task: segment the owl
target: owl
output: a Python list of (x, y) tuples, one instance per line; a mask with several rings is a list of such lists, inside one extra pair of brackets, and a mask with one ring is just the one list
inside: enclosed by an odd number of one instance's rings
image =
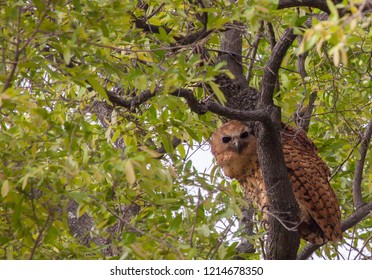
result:
[[(301, 238), (309, 242), (320, 245), (329, 241), (336, 242), (342, 240), (341, 221), (341, 215), (336, 196), (329, 182), (330, 171), (328, 167), (317, 154), (317, 150), (314, 144), (306, 135), (304, 131), (283, 125), (281, 132), (281, 139), (287, 171), (293, 192), (300, 209), (300, 223), (297, 228)], [(226, 176), (236, 179), (241, 185), (247, 198), (253, 201), (259, 209), (263, 210), (266, 206), (270, 206), (257, 153), (257, 141), (253, 130), (240, 121), (233, 120), (223, 124), (211, 137), (211, 151)]]

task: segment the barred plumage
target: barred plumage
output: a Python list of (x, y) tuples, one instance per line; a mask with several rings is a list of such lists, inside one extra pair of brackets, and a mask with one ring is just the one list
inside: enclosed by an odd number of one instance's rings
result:
[[(302, 238), (314, 244), (323, 244), (329, 241), (336, 242), (342, 240), (341, 221), (341, 216), (336, 196), (328, 181), (330, 173), (329, 168), (317, 154), (316, 147), (303, 131), (284, 125), (281, 134), (281, 138), (287, 171), (295, 197), (299, 205), (301, 217), (301, 222), (298, 228), (299, 233)], [(222, 168), (226, 176), (237, 179), (244, 189), (246, 197), (253, 200), (260, 209), (269, 204), (258, 158), (256, 139), (249, 127), (240, 121), (233, 120), (222, 125), (212, 136), (211, 144), (212, 152), (217, 162)]]

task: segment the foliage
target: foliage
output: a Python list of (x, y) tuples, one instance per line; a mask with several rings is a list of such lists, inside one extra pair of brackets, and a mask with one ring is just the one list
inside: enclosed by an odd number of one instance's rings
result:
[[(192, 153), (201, 147), (220, 123), (218, 116), (211, 113), (200, 115), (192, 112), (184, 100), (168, 94), (179, 88), (192, 89), (199, 100), (211, 97), (213, 90), (220, 102), (225, 99), (214, 78), (221, 73), (231, 76), (222, 63), (205, 63), (217, 60), (222, 34), (227, 26), (235, 21), (244, 22), (243, 63), (246, 73), (251, 62), (252, 44), (258, 33), (263, 20), (272, 24), (277, 37), (289, 26), (305, 37), (288, 51), (280, 72), (280, 90), (276, 93), (275, 102), (281, 107), (284, 122), (293, 122), (298, 108), (305, 105), (310, 94), (315, 92), (317, 96), (309, 133), (333, 173), (332, 184), (339, 198), (344, 219), (354, 211), (351, 201), (355, 165), (360, 156), (358, 146), (368, 121), (372, 118), (371, 79), (371, 16), (362, 14), (356, 6), (360, 1), (349, 1), (352, 13), (338, 17), (337, 7), (331, 6), (332, 16), (324, 21), (313, 19), (312, 28), (305, 28), (304, 23), (310, 16), (310, 8), (277, 10), (276, 1), (213, 1), (205, 7), (197, 1), (145, 1), (147, 5), (140, 1), (112, 0), (89, 1), (35, 0), (1, 1), (0, 21), (7, 24), (1, 28), (2, 59), (0, 65), (0, 84), (3, 89), (0, 95), (0, 254), (3, 259), (234, 259), (238, 238), (244, 235), (237, 221), (242, 217), (241, 209), (246, 203), (236, 182), (227, 181), (216, 166), (206, 171), (194, 168)], [(371, 221), (365, 220), (346, 233), (349, 238), (341, 245), (353, 251), (357, 242), (365, 244), (364, 253), (370, 251)], [(270, 42), (264, 37), (259, 43), (250, 86), (259, 88), (264, 66), (270, 56)], [(73, 199), (78, 203), (76, 217), (89, 216), (94, 224), (79, 239), (71, 230), (69, 204)], [(125, 99), (136, 100), (146, 90), (155, 96), (130, 108), (114, 106), (107, 96), (110, 90)], [(203, 28), (201, 16), (208, 13), (206, 29), (212, 31), (199, 41), (179, 46), (177, 39)], [(372, 155), (368, 151), (362, 187), (364, 201), (371, 201), (372, 171)], [(302, 77), (295, 68), (296, 54), (308, 51), (305, 65), (308, 76)], [(145, 19), (154, 26), (160, 26), (159, 32), (148, 32), (135, 24), (134, 19)], [(252, 238), (258, 251), (243, 257), (254, 259), (262, 257), (260, 244), (262, 229)], [(320, 249), (319, 253), (331, 258), (342, 257), (331, 245)], [(202, 44), (209, 53), (207, 59), (197, 51)], [(182, 145), (171, 145), (174, 137), (182, 140)], [(138, 206), (135, 214), (128, 213), (131, 206)], [(159, 147), (164, 148), (165, 156), (160, 154)], [(88, 245), (81, 241), (88, 237)]]

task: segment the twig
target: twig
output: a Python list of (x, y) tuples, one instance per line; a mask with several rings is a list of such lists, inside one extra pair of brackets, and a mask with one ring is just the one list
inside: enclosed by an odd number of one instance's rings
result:
[(165, 4), (166, 3), (161, 3), (158, 8), (155, 9), (151, 14), (146, 17), (147, 20), (151, 18), (155, 15), (162, 9)]
[(359, 145), (360, 141), (357, 141), (357, 144), (356, 142), (346, 158), (344, 159), (342, 163), (338, 165), (337, 169), (332, 173), (330, 179), (328, 180), (332, 180), (335, 175), (336, 177), (336, 175), (346, 162), (349, 160), (352, 155), (354, 151), (357, 147)]
[(208, 253), (207, 257), (211, 253), (213, 249), (215, 249), (211, 256), (210, 255), (209, 259), (213, 259), (213, 258), (218, 251), (218, 250), (221, 245), (223, 241), (226, 237), (231, 228), (234, 224), (235, 221), (231, 221), (229, 225), (226, 227), (224, 231), (221, 235), (218, 242), (215, 244), (214, 245)]
[(308, 105), (306, 107), (302, 108), (301, 104), (300, 107), (295, 113), (295, 119), (297, 126), (306, 132), (308, 131), (311, 118), (314, 107), (315, 99), (316, 101), (317, 93), (315, 92), (311, 92)]
[(263, 35), (264, 27), (264, 21), (261, 21), (261, 24), (254, 42), (252, 46), (252, 52), (250, 60), (250, 62), (247, 75), (247, 84), (249, 84), (252, 77), (252, 72), (254, 63), (258, 48), (259, 43)]
[(372, 239), (372, 234), (365, 242), (363, 246), (358, 250), (358, 254), (355, 256), (354, 260), (356, 260), (359, 255), (363, 255), (362, 254), (363, 249), (367, 246), (368, 243), (369, 245)]
[(14, 74), (18, 64), (20, 53), (20, 23), (22, 8), (19, 8), (18, 12), (17, 25), (17, 34), (15, 47), (14, 60), (11, 67), (10, 72), (7, 79), (4, 84), (2, 91), (3, 92), (10, 86), (13, 79)]
[(21, 54), (34, 38), (35, 36), (39, 31), (39, 29), (42, 23), (46, 17), (49, 10), (48, 7), (50, 3), (51, 0), (47, 0), (46, 7), (44, 12), (34, 31), (33, 32), (29, 37), (22, 47), (21, 46), (21, 41), (20, 37), (21, 31), (21, 19), (22, 7), (20, 7), (18, 11), (17, 26), (17, 32), (16, 43), (15, 45), (16, 47), (14, 55), (14, 60), (11, 67), (8, 77), (3, 86), (2, 92), (3, 92), (10, 87), (17, 67), (18, 66), (20, 54)]
[(39, 230), (38, 235), (34, 243), (34, 245), (31, 250), (29, 259), (32, 260), (36, 251), (36, 250), (40, 244), (44, 233), (52, 221), (54, 216), (52, 212), (50, 212), (49, 211), (48, 216), (43, 227)]
[(190, 238), (190, 247), (192, 248), (194, 247), (193, 242), (193, 236), (195, 231), (196, 221), (197, 223), (198, 212), (201, 205), (202, 204), (201, 199), (201, 192), (199, 187), (198, 192), (198, 200), (195, 211), (195, 217), (191, 230), (189, 240)]

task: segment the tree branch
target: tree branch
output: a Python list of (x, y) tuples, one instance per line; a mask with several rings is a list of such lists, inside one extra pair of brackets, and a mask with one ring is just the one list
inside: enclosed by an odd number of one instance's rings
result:
[[(327, 14), (331, 14), (326, 1), (324, 0), (280, 0), (277, 9), (282, 9), (296, 7), (303, 7), (316, 8), (327, 13)], [(370, 12), (372, 9), (372, 1), (368, 0), (366, 0), (360, 4), (356, 5), (362, 14), (363, 13)], [(345, 13), (350, 13), (350, 9), (348, 8), (340, 8), (342, 9), (338, 9), (338, 11), (341, 16), (347, 14)], [(340, 3), (343, 1), (341, 0), (333, 0), (331, 1), (335, 4)]]
[(248, 69), (247, 76), (247, 82), (249, 85), (252, 75), (253, 66), (254, 64), (256, 55), (259, 43), (263, 34), (264, 28), (264, 23), (265, 22), (261, 21), (261, 25), (259, 29), (256, 37), (254, 42), (252, 46), (252, 52)]
[[(263, 110), (259, 109), (250, 111), (240, 110), (224, 106), (216, 102), (209, 100), (203, 101), (199, 101), (195, 96), (192, 91), (192, 90), (181, 88), (169, 93), (169, 94), (173, 96), (181, 97), (185, 99), (190, 109), (194, 112), (201, 115), (207, 113), (208, 111), (230, 119), (234, 119), (242, 121), (258, 121), (263, 123), (270, 126), (271, 121), (269, 115)], [(152, 98), (156, 96), (156, 91), (152, 92), (148, 90), (145, 90), (138, 95), (128, 100), (121, 97), (111, 91), (107, 91), (108, 96), (110, 101), (115, 104), (124, 108), (131, 109), (136, 107)]]
[(234, 79), (229, 78), (226, 74), (221, 74), (215, 77), (215, 81), (219, 86), (227, 100), (226, 107), (238, 109), (247, 111), (254, 110), (256, 107), (259, 94), (257, 90), (249, 86), (244, 74), (242, 63), (242, 35), (244, 31), (243, 26), (235, 22), (233, 25), (226, 26), (226, 30), (223, 34), (221, 41), (221, 48), (220, 48), (218, 61), (226, 62), (226, 68), (234, 75)]
[(40, 27), (44, 20), (47, 16), (49, 11), (49, 7), (51, 0), (48, 0), (45, 4), (45, 10), (40, 19), (35, 29), (23, 45), (22, 47), (21, 45), (21, 41), (20, 37), (21, 33), (21, 19), (22, 7), (18, 7), (17, 24), (17, 34), (16, 39), (14, 56), (14, 60), (11, 67), (10, 72), (3, 86), (2, 92), (3, 92), (11, 86), (13, 78), (19, 62), (20, 55), (26, 48), (34, 38), (39, 31)]
[(221, 52), (219, 57), (219, 61), (226, 61), (226, 68), (235, 76), (234, 82), (242, 86), (248, 84), (245, 78), (243, 69), (242, 64), (242, 32), (243, 34), (242, 26), (238, 23), (234, 23), (227, 31), (223, 33), (221, 44)]
[(315, 99), (316, 101), (317, 93), (315, 92), (311, 92), (309, 99), (308, 105), (302, 108), (298, 108), (301, 110), (296, 111), (295, 114), (295, 121), (298, 127), (305, 131), (306, 132), (308, 131), (311, 118), (314, 107)]
[[(288, 176), (278, 129), (280, 122), (280, 111), (274, 104), (273, 97), (279, 70), (283, 59), (296, 37), (291, 29), (286, 29), (283, 35), (275, 46), (269, 59), (264, 69), (264, 74), (261, 83), (261, 97), (258, 108), (266, 111), (270, 116), (270, 122), (264, 124), (258, 127), (257, 135), (258, 151), (259, 159), (262, 170), (264, 181), (270, 205), (269, 211), (275, 214), (281, 221), (298, 222), (299, 209), (292, 190)], [(267, 259), (296, 259), (300, 238), (298, 233), (294, 231), (288, 231), (277, 219), (270, 215), (269, 220), (270, 231), (268, 235), (267, 250)]]
[[(207, 18), (207, 13), (203, 13), (201, 20), (203, 24), (203, 28), (190, 34), (186, 36), (181, 36), (177, 35), (173, 37), (177, 43), (171, 45), (173, 46), (180, 45), (182, 46), (192, 44), (199, 40), (203, 39), (215, 31), (214, 29), (207, 30), (206, 20)], [(138, 18), (132, 14), (133, 22), (137, 28), (141, 29), (145, 32), (159, 34), (162, 28), (168, 35), (173, 30), (165, 26), (160, 26), (147, 23), (148, 18), (144, 17)]]
[[(295, 113), (295, 121), (298, 127), (307, 132), (309, 127), (310, 121), (314, 107), (315, 99), (316, 101), (317, 94), (315, 91), (311, 92), (309, 99), (308, 105), (305, 107), (303, 107), (304, 100), (305, 102), (307, 89), (306, 88), (306, 82), (305, 78), (309, 75), (308, 74), (305, 68), (305, 61), (308, 55), (308, 51), (298, 55), (297, 58), (297, 62), (296, 66), (297, 70), (301, 76), (304, 87), (304, 93), (305, 91), (304, 97), (302, 101), (299, 105), (298, 109)], [(299, 45), (302, 42), (303, 38), (302, 36), (298, 36)]]
[[(372, 203), (369, 203), (362, 206), (358, 209), (351, 215), (341, 223), (341, 230), (344, 232), (354, 226), (360, 222), (369, 215), (371, 215), (372, 213)], [(298, 254), (297, 259), (300, 260), (304, 260), (310, 257), (316, 250), (322, 246), (322, 245), (309, 244), (304, 247), (304, 249)]]
[(229, 119), (234, 119), (242, 121), (258, 121), (270, 126), (271, 121), (269, 115), (263, 110), (259, 109), (250, 111), (240, 110), (228, 107), (223, 106), (220, 104), (213, 101), (209, 100), (203, 102), (199, 102), (193, 94), (191, 90), (183, 89), (179, 89), (171, 93), (172, 95), (185, 98), (189, 106), (192, 111), (198, 114), (204, 114), (209, 111)]
[(356, 209), (360, 208), (363, 204), (361, 185), (363, 176), (363, 170), (369, 143), (371, 139), (372, 133), (372, 119), (371, 119), (368, 124), (365, 132), (361, 141), (360, 149), (359, 149), (361, 157), (360, 160), (357, 161), (355, 170), (354, 174), (353, 189), (353, 195), (354, 205)]
[(268, 105), (273, 106), (273, 96), (279, 69), (283, 60), (285, 55), (286, 55), (287, 51), (292, 44), (296, 37), (292, 29), (289, 28), (285, 30), (283, 35), (280, 39), (275, 46), (271, 55), (264, 69), (264, 74), (261, 83), (261, 98), (260, 102), (263, 105)]
[(272, 51), (273, 50), (277, 42), (276, 41), (275, 34), (272, 23), (268, 22), (266, 23), (267, 31), (267, 37), (269, 41)]
[(46, 220), (42, 228), (40, 229), (39, 229), (37, 237), (35, 241), (34, 240), (34, 245), (31, 250), (29, 258), (31, 261), (34, 257), (34, 255), (37, 248), (41, 245), (42, 239), (45, 235), (45, 233), (50, 226), (52, 225), (53, 221), (54, 213), (50, 210), (48, 213), (47, 219)]
[(139, 95), (127, 100), (119, 96), (115, 93), (111, 91), (106, 90), (106, 92), (108, 96), (110, 101), (115, 104), (125, 108), (130, 109), (137, 107), (139, 105), (144, 103), (155, 96), (156, 93), (149, 90), (146, 90), (140, 93)]
[[(278, 9), (282, 9), (296, 7), (306, 7), (317, 8), (327, 13), (330, 13), (327, 3), (325, 0), (280, 0), (279, 2)], [(336, 2), (338, 1), (333, 1)]]
[(196, 98), (191, 90), (185, 89), (178, 89), (173, 92), (169, 94), (171, 95), (181, 97), (183, 97), (186, 101), (188, 105), (192, 111), (198, 114), (205, 114), (208, 110), (208, 109), (205, 104), (199, 102), (197, 98)]
[[(298, 222), (298, 217), (299, 209), (290, 184), (281, 143), (277, 127), (273, 121), (270, 121), (271, 125), (259, 126), (257, 141), (258, 145), (258, 154), (270, 206), (269, 211), (279, 217), (281, 221), (287, 221), (291, 228), (294, 222)], [(299, 234), (294, 231), (288, 231), (275, 216), (269, 215), (269, 224), (270, 230), (268, 235), (267, 250), (267, 259), (295, 259), (297, 252), (300, 240)]]

